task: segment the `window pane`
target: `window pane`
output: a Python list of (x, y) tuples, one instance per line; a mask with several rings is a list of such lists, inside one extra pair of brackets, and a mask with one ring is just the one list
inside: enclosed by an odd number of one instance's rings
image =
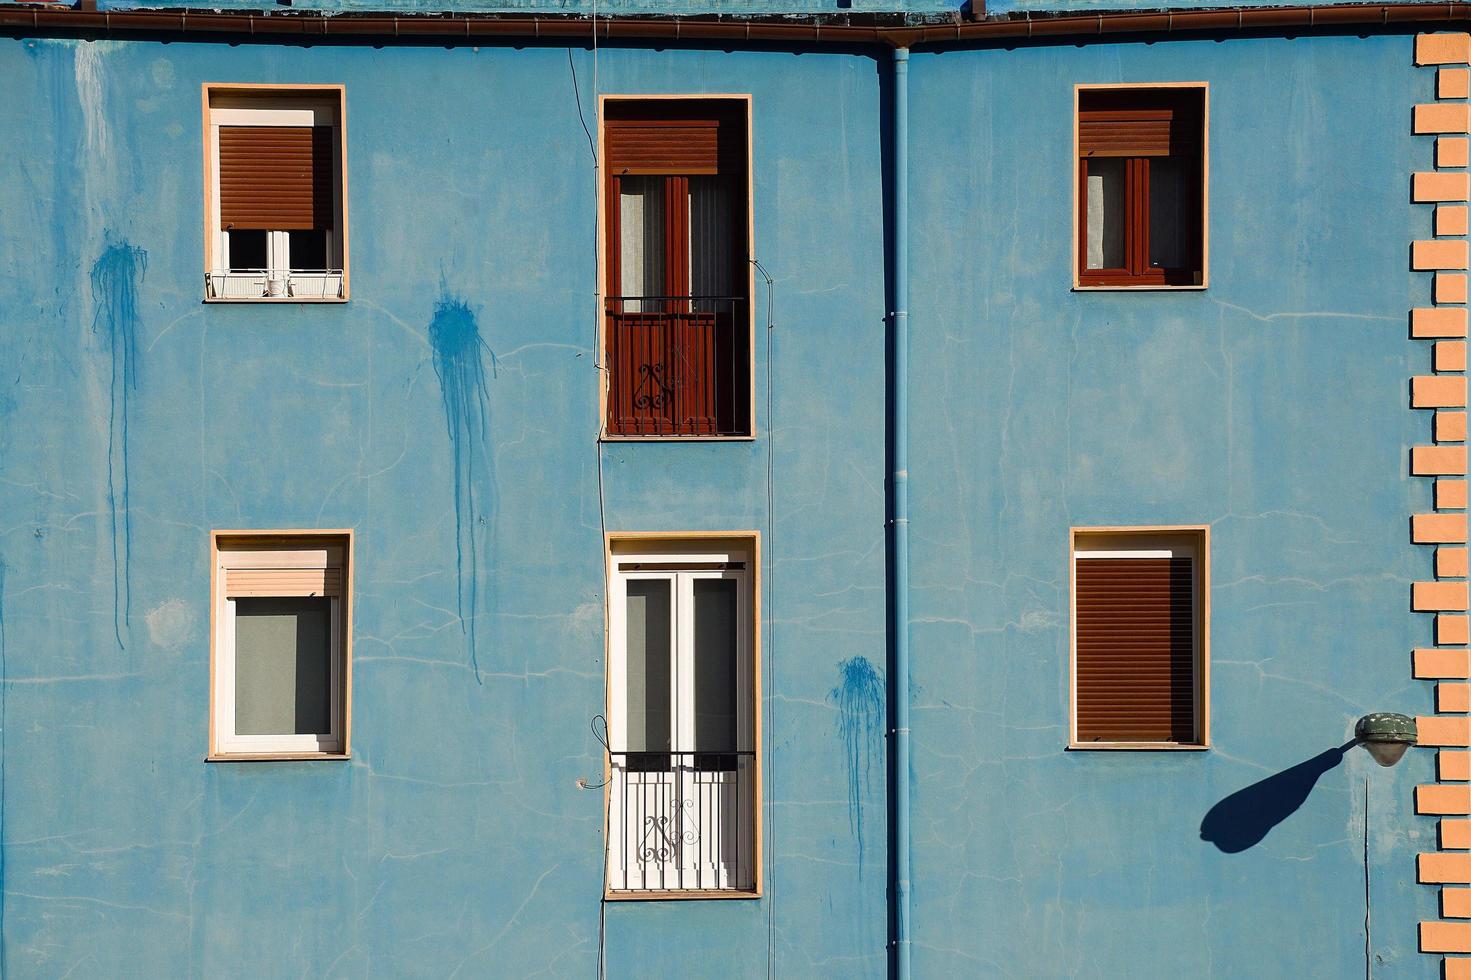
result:
[(730, 752), (741, 748), (737, 741), (737, 581), (730, 579), (698, 579), (693, 582), (694, 602), (694, 636), (695, 750), (705, 752)]
[[(657, 176), (626, 176), (619, 178), (620, 294), (626, 297), (664, 295), (665, 211), (664, 202), (665, 178)], [(623, 312), (642, 312), (643, 304), (624, 302)], [(658, 304), (650, 304), (650, 311), (658, 311)]]
[(1086, 252), (1088, 269), (1117, 269), (1125, 267), (1125, 196), (1124, 191), (1127, 160), (1121, 158), (1089, 158), (1087, 162), (1087, 233)]
[[(715, 175), (689, 176), (689, 258), (690, 292), (692, 296), (718, 297), (732, 295), (733, 245), (730, 178)], [(717, 312), (717, 304), (695, 304), (695, 309), (706, 312)]]
[(1178, 269), (1187, 267), (1190, 263), (1186, 250), (1185, 224), (1188, 217), (1188, 169), (1185, 161), (1178, 157), (1158, 157), (1150, 160), (1149, 237), (1149, 257), (1151, 268)]
[(329, 734), (331, 730), (330, 656), (331, 598), (236, 598), (235, 703), (236, 735)]
[(672, 657), (670, 627), (671, 581), (631, 579), (627, 583), (626, 616), (626, 692), (627, 746), (612, 746), (632, 752), (667, 752), (671, 749), (670, 674)]
[(298, 230), (289, 232), (289, 246), (290, 268), (294, 270), (313, 271), (326, 270), (329, 266), (327, 255), (327, 232), (323, 230)]
[(227, 232), (229, 239), (229, 252), (230, 268), (234, 270), (262, 270), (268, 267), (267, 250), (267, 232), (263, 230), (232, 230)]

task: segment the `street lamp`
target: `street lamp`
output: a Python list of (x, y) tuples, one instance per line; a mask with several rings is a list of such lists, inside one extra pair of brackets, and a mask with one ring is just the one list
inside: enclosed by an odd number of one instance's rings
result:
[(1409, 747), (1418, 743), (1415, 719), (1402, 714), (1382, 712), (1375, 712), (1360, 718), (1355, 727), (1355, 741), (1363, 745), (1376, 762), (1383, 767), (1391, 767), (1401, 759)]

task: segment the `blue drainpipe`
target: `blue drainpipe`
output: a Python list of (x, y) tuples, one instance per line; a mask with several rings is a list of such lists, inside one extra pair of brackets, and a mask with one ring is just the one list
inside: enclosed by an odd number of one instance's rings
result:
[(893, 287), (894, 308), (890, 318), (892, 361), (890, 514), (893, 628), (891, 686), (894, 701), (890, 715), (893, 776), (892, 825), (894, 852), (891, 868), (892, 923), (895, 975), (899, 980), (909, 980), (911, 943), (910, 904), (911, 857), (910, 852), (909, 589), (907, 462), (908, 386), (908, 83), (909, 49), (900, 46), (893, 50), (893, 82), (892, 171), (894, 184)]

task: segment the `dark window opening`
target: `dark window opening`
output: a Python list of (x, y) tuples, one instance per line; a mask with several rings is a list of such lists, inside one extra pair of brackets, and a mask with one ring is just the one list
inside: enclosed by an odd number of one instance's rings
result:
[(268, 232), (261, 230), (229, 230), (229, 267), (234, 270), (265, 270), (269, 267), (268, 252)]
[(696, 436), (750, 435), (750, 334), (746, 237), (746, 124), (743, 104), (725, 101), (661, 100), (649, 102), (611, 102), (605, 108), (607, 273), (605, 339), (609, 370), (606, 430), (611, 435)]
[(328, 256), (328, 232), (322, 229), (289, 231), (289, 256), (291, 269), (303, 271), (324, 271), (330, 267)]
[(1079, 283), (1084, 286), (1115, 285), (1202, 285), (1204, 281), (1204, 90), (1199, 88), (1086, 90), (1079, 92), (1077, 217)]

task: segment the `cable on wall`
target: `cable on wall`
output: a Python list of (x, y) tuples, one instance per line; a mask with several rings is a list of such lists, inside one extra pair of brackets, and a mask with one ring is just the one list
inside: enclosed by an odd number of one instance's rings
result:
[[(749, 261), (763, 279), (767, 294), (765, 356), (766, 494), (766, 537), (764, 553), (764, 566), (765, 668), (766, 690), (775, 689), (775, 675), (771, 625), (774, 620), (773, 596), (774, 542), (774, 452), (775, 434), (773, 405), (774, 280), (757, 258), (751, 257)], [(763, 768), (766, 784), (763, 796), (765, 811), (765, 863), (768, 870), (767, 894), (765, 898), (767, 922), (767, 980), (774, 980), (776, 973), (775, 863), (770, 857), (774, 853), (775, 828), (772, 786), (774, 775), (772, 763), (774, 739), (767, 730), (763, 735)]]
[(1364, 948), (1366, 980), (1372, 980), (1372, 960), (1370, 920), (1370, 862), (1369, 839), (1369, 778), (1366, 774), (1364, 785), (1363, 861), (1364, 865), (1364, 920), (1365, 942)]
[[(593, 295), (594, 307), (592, 345), (592, 363), (598, 378), (600, 392), (607, 388), (606, 367), (603, 362), (601, 336), (603, 309), (602, 286), (597, 259), (600, 247), (598, 218), (595, 212), (593, 224), (594, 286)], [(598, 980), (605, 980), (607, 973), (606, 953), (609, 844), (611, 837), (610, 815), (605, 804), (602, 874), (602, 893), (599, 898), (596, 974)], [(601, 164), (598, 142), (589, 125), (582, 104), (573, 51), (568, 47), (568, 60), (573, 86), (575, 104), (580, 124), (588, 143), (592, 164), (595, 199), (601, 187)], [(606, 546), (607, 528), (601, 413), (594, 426), (594, 449), (597, 485), (600, 553)], [(580, 789), (602, 789), (608, 782), (607, 767), (611, 752), (607, 734), (607, 719), (601, 713), (594, 716), (590, 723), (592, 734), (602, 747), (605, 773), (602, 781), (595, 785), (581, 778), (577, 784)], [(597, 32), (597, 0), (592, 0), (591, 21), (593, 64), (592, 95), (595, 113), (599, 94), (599, 66)], [(603, 625), (602, 649), (606, 652), (608, 645), (608, 630), (606, 613)]]

